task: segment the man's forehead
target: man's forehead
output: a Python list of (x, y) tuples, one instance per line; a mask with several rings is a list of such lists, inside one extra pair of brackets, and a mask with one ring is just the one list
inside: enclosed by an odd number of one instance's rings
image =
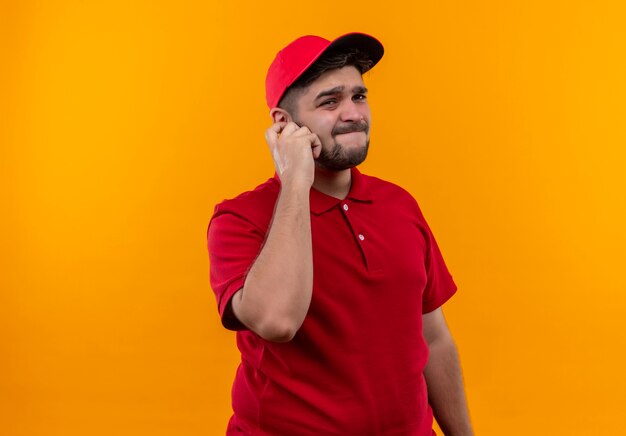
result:
[(303, 96), (314, 98), (321, 92), (331, 90), (337, 88), (342, 88), (342, 91), (352, 92), (353, 89), (357, 87), (364, 87), (364, 83), (360, 73), (353, 65), (328, 71), (324, 73), (307, 87)]

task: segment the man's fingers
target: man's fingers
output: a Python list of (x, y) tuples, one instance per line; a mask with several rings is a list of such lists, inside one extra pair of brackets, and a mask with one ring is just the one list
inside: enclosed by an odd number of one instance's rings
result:
[(286, 124), (281, 133), (281, 135), (285, 135), (288, 136), (292, 134), (297, 130), (300, 128), (297, 124), (293, 122), (290, 122)]
[(266, 141), (270, 147), (270, 148), (274, 148), (276, 144), (278, 137), (278, 133), (271, 129), (267, 129), (265, 135)]
[(268, 129), (275, 131), (276, 133), (280, 133), (280, 132), (287, 124), (287, 122), (276, 122)]
[(311, 134), (306, 137), (311, 141), (311, 147), (314, 160), (318, 158), (321, 152), (321, 142), (319, 138), (316, 134), (311, 133)]
[(321, 142), (319, 138), (316, 134), (312, 133), (310, 133), (307, 137), (311, 142), (312, 146), (316, 146), (321, 147)]
[(265, 135), (267, 143), (272, 146), (275, 145), (278, 138), (278, 134), (283, 130), (287, 123), (285, 122), (277, 122), (267, 129)]
[(311, 134), (311, 132), (308, 127), (304, 126), (302, 127), (301, 127), (292, 134), (292, 136), (305, 136), (309, 134)]

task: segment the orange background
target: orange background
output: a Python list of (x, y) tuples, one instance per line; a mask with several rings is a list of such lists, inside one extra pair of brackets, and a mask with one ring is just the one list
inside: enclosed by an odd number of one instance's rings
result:
[(331, 38), (353, 30), (374, 33), (387, 48), (384, 59), (366, 78), (373, 114), (372, 149), (363, 171), (402, 184), (419, 200), (460, 289), (444, 310), (461, 352), (471, 413), (477, 435), (613, 435), (626, 433), (625, 354), (626, 279), (623, 274), (626, 212), (626, 112), (625, 9), (622, 1), (477, 1), (444, 2), (274, 3), (269, 2), (46, 1), (3, 2), (0, 11), (0, 142), (2, 265), (0, 301), (0, 433), (4, 435), (222, 435), (230, 412), (230, 387), (238, 359), (233, 333), (222, 330), (209, 284), (205, 231), (215, 203), (259, 184), (274, 173), (262, 134), (270, 121), (264, 101), (264, 74), (276, 51), (293, 38), (310, 32)]

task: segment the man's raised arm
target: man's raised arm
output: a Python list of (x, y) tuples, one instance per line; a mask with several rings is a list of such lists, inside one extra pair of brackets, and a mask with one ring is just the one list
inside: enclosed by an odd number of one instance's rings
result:
[(313, 270), (309, 194), (314, 178), (314, 159), (319, 156), (321, 145), (319, 138), (306, 127), (300, 127), (295, 123), (277, 122), (266, 131), (266, 139), (273, 157), (276, 170), (281, 180), (281, 189), (265, 242), (259, 254), (247, 275), (243, 288), (236, 292), (232, 299), (232, 309), (235, 316), (247, 327), (266, 340), (278, 342), (289, 342), (299, 329), (308, 311), (312, 294)]

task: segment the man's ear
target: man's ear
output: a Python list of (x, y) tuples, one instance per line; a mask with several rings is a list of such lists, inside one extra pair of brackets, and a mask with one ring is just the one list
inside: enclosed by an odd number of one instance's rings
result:
[(272, 119), (274, 123), (279, 122), (289, 122), (293, 121), (293, 120), (290, 114), (285, 110), (281, 108), (277, 107), (270, 109), (270, 116)]

